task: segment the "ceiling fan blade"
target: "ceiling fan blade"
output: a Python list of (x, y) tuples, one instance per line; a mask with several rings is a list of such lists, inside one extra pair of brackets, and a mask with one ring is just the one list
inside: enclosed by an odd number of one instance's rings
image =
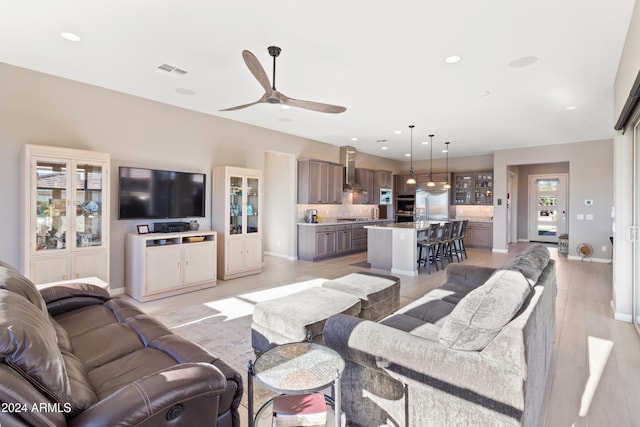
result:
[(259, 82), (266, 92), (270, 92), (272, 89), (268, 76), (257, 58), (254, 54), (247, 50), (243, 50), (242, 55), (245, 62), (250, 71), (253, 75)]
[(265, 94), (257, 101), (250, 103), (237, 106), (219, 110), (220, 111), (232, 111), (246, 108), (257, 104), (266, 102), (266, 94)]
[(284, 104), (310, 110), (321, 112), (334, 114), (341, 113), (346, 111), (346, 107), (339, 106), (321, 103), (310, 101), (301, 100), (290, 98), (279, 92), (276, 92), (278, 97)]

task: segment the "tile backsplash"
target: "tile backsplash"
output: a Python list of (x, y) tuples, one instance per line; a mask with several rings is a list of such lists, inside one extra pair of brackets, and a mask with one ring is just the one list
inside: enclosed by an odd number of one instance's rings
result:
[(494, 206), (467, 205), (455, 205), (455, 214), (456, 218), (492, 218), (494, 213)]
[(343, 192), (342, 199), (342, 204), (297, 204), (297, 217), (299, 221), (303, 221), (305, 211), (308, 209), (316, 209), (321, 219), (345, 217), (352, 217), (373, 218), (373, 209), (377, 207), (377, 205), (365, 204), (353, 204), (352, 193), (347, 192)]

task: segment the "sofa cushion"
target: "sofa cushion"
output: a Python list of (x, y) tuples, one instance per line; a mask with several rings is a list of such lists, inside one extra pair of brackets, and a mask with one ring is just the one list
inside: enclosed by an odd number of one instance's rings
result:
[(397, 314), (403, 314), (418, 319), (423, 322), (427, 322), (439, 325), (442, 325), (448, 316), (455, 307), (455, 304), (433, 297), (429, 293), (396, 311)]
[(0, 289), (0, 357), (5, 364), (11, 367), (41, 392), (56, 402), (63, 404), (71, 401), (70, 386), (64, 361), (56, 339), (56, 331), (47, 317), (36, 307), (23, 297), (5, 289)]
[(522, 273), (512, 270), (498, 270), (482, 285), (472, 291), (457, 304), (444, 323), (439, 334), (439, 341), (444, 345), (456, 350), (477, 351), (484, 349), (519, 310), (531, 290), (529, 283)]
[(13, 292), (24, 297), (42, 312), (47, 315), (47, 308), (44, 300), (34, 284), (28, 279), (11, 267), (3, 263), (0, 267), (0, 288)]
[(550, 258), (550, 254), (548, 248), (539, 244), (531, 246), (524, 254), (518, 256), (500, 268), (502, 270), (513, 270), (522, 273), (529, 282), (532, 287), (537, 281), (542, 272), (548, 263)]

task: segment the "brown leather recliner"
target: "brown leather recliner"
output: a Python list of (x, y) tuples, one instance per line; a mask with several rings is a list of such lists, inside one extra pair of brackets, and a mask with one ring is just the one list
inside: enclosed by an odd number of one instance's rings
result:
[(200, 347), (171, 332), (162, 324), (123, 299), (110, 297), (102, 288), (82, 283), (37, 290), (33, 283), (6, 264), (0, 262), (0, 389), (0, 423), (1, 427), (16, 426), (201, 426), (240, 427), (238, 408), (242, 394), (242, 380), (240, 375), (226, 364)]

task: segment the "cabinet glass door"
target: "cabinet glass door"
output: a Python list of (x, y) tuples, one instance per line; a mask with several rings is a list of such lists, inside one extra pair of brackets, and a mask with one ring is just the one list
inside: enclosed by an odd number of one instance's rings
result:
[(454, 184), (454, 200), (455, 204), (471, 204), (472, 188), (472, 175), (460, 175), (456, 174)]
[(230, 206), (229, 221), (228, 228), (229, 226), (229, 234), (242, 234), (243, 232), (242, 218), (243, 214), (243, 177), (237, 176), (231, 176), (229, 179), (229, 202)]
[(247, 227), (246, 233), (259, 233), (259, 217), (260, 213), (259, 198), (259, 179), (249, 177), (247, 180), (246, 209)]
[(68, 166), (66, 162), (62, 161), (36, 160), (36, 192), (35, 219), (36, 251), (55, 250), (64, 250), (67, 246), (67, 202)]
[(493, 189), (492, 174), (477, 174), (475, 177), (475, 204), (490, 205), (492, 204)]
[(77, 164), (75, 170), (75, 180), (74, 184), (75, 192), (75, 197), (74, 204), (76, 215), (75, 227), (76, 237), (75, 243), (77, 247), (97, 247), (102, 246), (102, 227), (103, 223), (102, 218), (104, 169), (101, 165), (83, 164)]

